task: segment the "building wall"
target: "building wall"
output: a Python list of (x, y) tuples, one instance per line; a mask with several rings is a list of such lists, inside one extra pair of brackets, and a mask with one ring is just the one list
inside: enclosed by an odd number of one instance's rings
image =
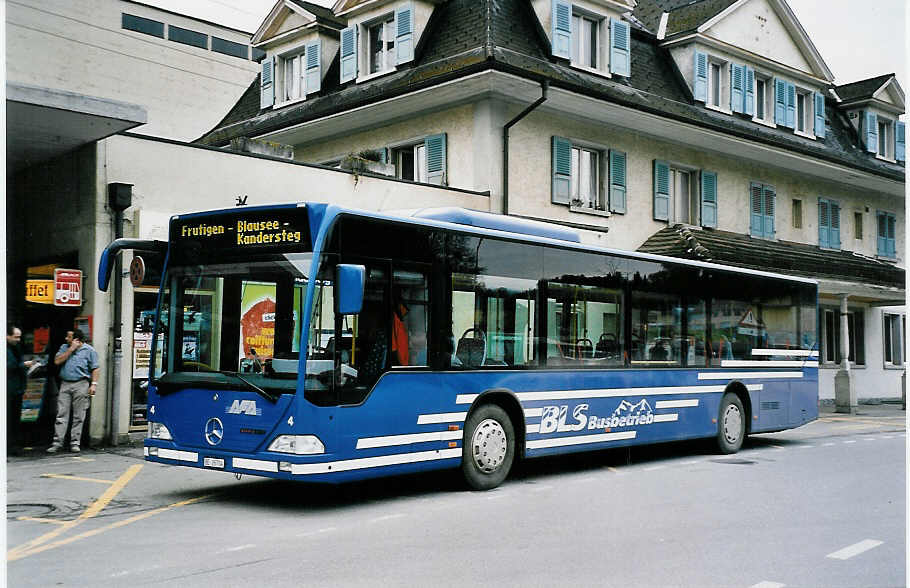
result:
[(6, 6), (6, 49), (7, 79), (12, 82), (55, 89), (142, 105), (148, 110), (148, 123), (137, 128), (135, 132), (183, 140), (195, 139), (213, 127), (236, 102), (257, 75), (258, 63), (120, 28), (122, 12), (144, 17), (247, 45), (251, 42), (248, 34), (122, 0), (24, 0)]

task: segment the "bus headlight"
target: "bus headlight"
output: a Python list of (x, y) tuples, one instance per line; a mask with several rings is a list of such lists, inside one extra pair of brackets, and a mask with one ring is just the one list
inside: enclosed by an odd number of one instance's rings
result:
[(320, 454), (325, 452), (324, 444), (315, 436), (311, 435), (281, 435), (274, 440), (270, 445), (268, 449), (270, 451), (300, 455)]
[(167, 428), (164, 424), (157, 422), (148, 422), (148, 435), (150, 439), (172, 440), (172, 436)]

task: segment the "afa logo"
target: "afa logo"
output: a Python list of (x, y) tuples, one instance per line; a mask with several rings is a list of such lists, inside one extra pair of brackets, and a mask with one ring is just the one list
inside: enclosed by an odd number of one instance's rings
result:
[(226, 408), (226, 414), (243, 414), (251, 416), (261, 416), (262, 412), (262, 409), (258, 408), (255, 400), (234, 400), (230, 406)]

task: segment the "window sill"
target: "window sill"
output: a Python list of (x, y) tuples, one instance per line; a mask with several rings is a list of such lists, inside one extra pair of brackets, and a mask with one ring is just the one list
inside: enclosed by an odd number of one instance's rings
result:
[(903, 365), (884, 364), (883, 369), (890, 371), (903, 371), (906, 367)]
[(813, 134), (797, 130), (793, 130), (795, 135), (814, 140), (817, 137)]
[(296, 104), (306, 101), (305, 97), (295, 99), (291, 100), (278, 103), (278, 102), (274, 105), (274, 109), (279, 109)]
[(719, 112), (724, 114), (731, 115), (733, 114), (732, 110), (724, 108), (707, 103), (705, 103), (705, 107), (711, 110)]
[[(836, 370), (841, 369), (841, 365), (838, 363), (823, 363), (819, 365), (819, 369)], [(850, 363), (850, 370), (864, 370), (868, 367), (864, 364), (857, 365), (853, 363)]]
[(395, 68), (391, 69), (373, 73), (367, 75), (359, 76), (355, 79), (355, 83), (362, 83), (386, 75), (393, 73), (398, 70)]
[(777, 124), (773, 120), (761, 119), (752, 117), (753, 122), (766, 126), (770, 128), (777, 128)]
[(570, 66), (574, 69), (607, 78), (612, 78), (612, 74), (608, 71), (581, 65), (578, 65), (574, 63), (570, 63)]
[(880, 254), (876, 254), (875, 259), (880, 261), (892, 263), (897, 263), (898, 260), (896, 256), (895, 257), (882, 255)]
[(578, 213), (604, 217), (610, 217), (611, 215), (610, 211), (586, 207), (584, 206), (576, 206), (570, 204), (569, 207), (570, 212)]
[(896, 159), (885, 156), (878, 154), (875, 155), (876, 159), (877, 159), (891, 163), (897, 163)]
[(838, 247), (839, 248), (820, 246), (822, 245), (818, 245), (819, 249), (823, 251), (833, 251), (837, 252), (842, 251), (842, 249)]

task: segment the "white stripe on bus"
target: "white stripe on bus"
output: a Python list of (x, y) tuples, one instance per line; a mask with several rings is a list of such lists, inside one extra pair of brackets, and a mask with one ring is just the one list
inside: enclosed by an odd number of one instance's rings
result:
[(588, 444), (621, 440), (632, 439), (636, 438), (636, 430), (612, 433), (605, 433), (594, 435), (566, 436), (529, 441), (525, 445), (529, 449), (536, 449), (565, 446)]
[(308, 475), (339, 472), (370, 468), (440, 460), (458, 458), (462, 456), (462, 448), (436, 450), (353, 459), (330, 462), (307, 464), (292, 464), (291, 473), (295, 475)]
[(671, 414), (659, 414), (653, 416), (653, 423), (664, 422), (674, 422), (678, 420), (678, 413), (673, 413)]
[(766, 368), (781, 367), (818, 367), (819, 363), (817, 360), (813, 361), (810, 360), (802, 361), (773, 360), (769, 361), (738, 360), (722, 360), (721, 367), (762, 367)]
[(365, 449), (403, 445), (413, 443), (453, 440), (462, 438), (463, 432), (459, 430), (455, 431), (443, 431), (423, 433), (383, 436), (358, 439), (356, 449)]
[[(524, 402), (551, 400), (602, 398), (628, 396), (677, 395), (686, 394), (713, 393), (723, 393), (727, 388), (721, 385), (711, 386), (695, 386), (644, 387), (582, 390), (565, 390), (530, 392), (522, 392), (517, 394), (519, 401)], [(458, 394), (456, 398), (456, 404), (471, 404), (478, 398), (479, 394)], [(745, 387), (751, 391), (758, 391), (762, 389), (762, 384), (749, 384)]]
[(426, 424), (436, 424), (454, 422), (463, 422), (467, 416), (467, 412), (455, 412), (451, 413), (443, 413), (420, 415), (418, 416), (417, 425)]
[(715, 380), (738, 379), (766, 379), (801, 378), (805, 375), (801, 371), (797, 372), (789, 371), (791, 372), (706, 372), (698, 374), (698, 380)]
[(232, 458), (232, 464), (234, 468), (271, 472), (278, 472), (278, 462), (272, 461), (248, 459), (244, 458)]
[(668, 408), (697, 407), (699, 404), (699, 399), (689, 399), (687, 400), (657, 401), (656, 401), (655, 405), (655, 409)]
[(543, 408), (525, 408), (524, 413), (525, 417), (528, 418), (541, 417), (543, 413)]
[(530, 424), (526, 426), (526, 434), (539, 433), (540, 431), (540, 424)]
[(182, 451), (163, 448), (158, 448), (157, 457), (164, 459), (170, 459), (189, 462), (198, 462), (198, 453), (194, 452)]
[(791, 349), (787, 350), (783, 349), (753, 349), (751, 353), (754, 356), (782, 356), (805, 357), (817, 357), (817, 350), (803, 350)]

